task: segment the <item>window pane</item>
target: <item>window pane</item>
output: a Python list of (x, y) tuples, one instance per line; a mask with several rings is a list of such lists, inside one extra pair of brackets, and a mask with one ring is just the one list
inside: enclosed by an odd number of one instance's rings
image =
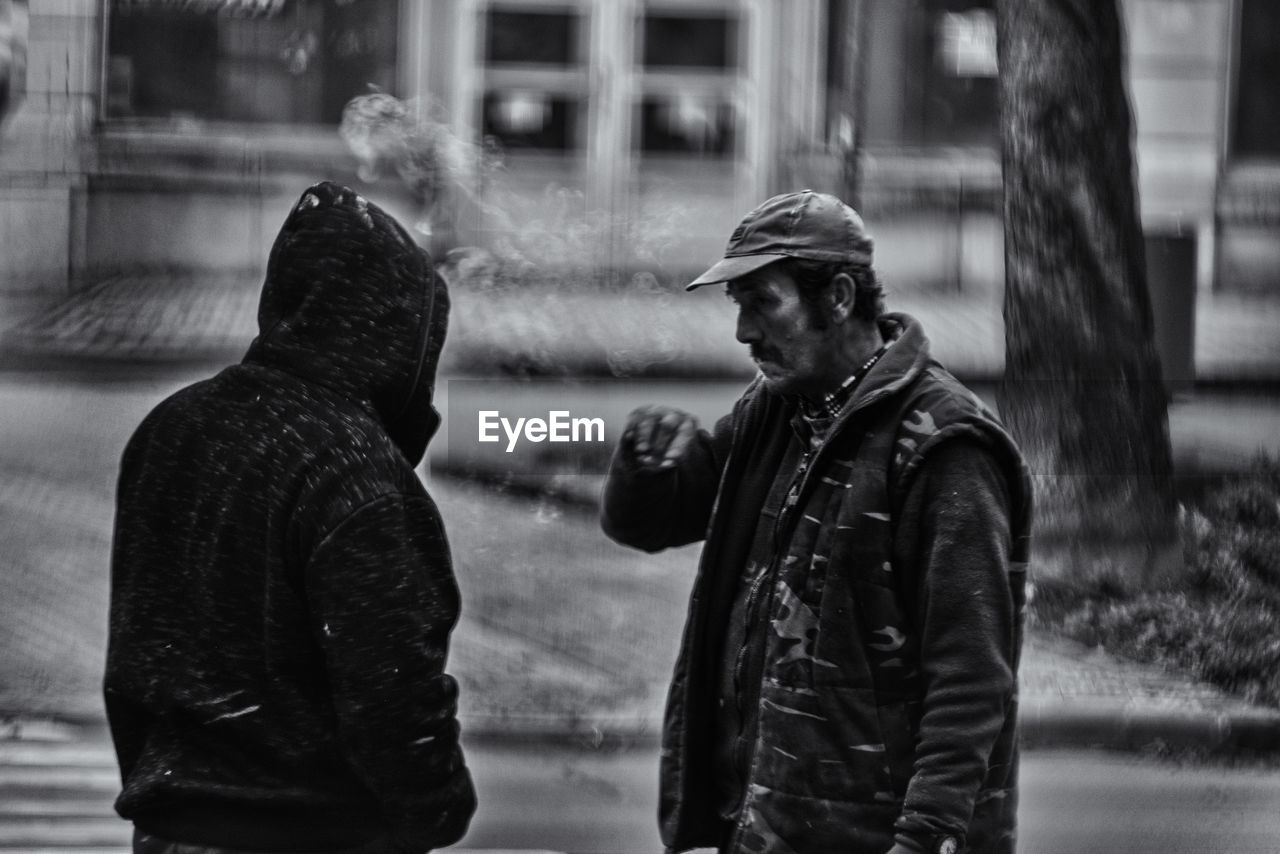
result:
[(1238, 97), (1234, 134), (1234, 153), (1238, 155), (1280, 155), (1280, 53), (1276, 46), (1280, 37), (1280, 7), (1271, 0), (1246, 0), (1242, 10)]
[(995, 13), (989, 1), (932, 0), (925, 35), (928, 60), (923, 71), (922, 101), (919, 105), (923, 142), (941, 144), (995, 144), (998, 139), (998, 102), (995, 36)]
[(510, 90), (486, 93), (483, 108), (483, 134), (499, 141), (504, 148), (569, 151), (578, 149), (578, 120), (581, 102), (566, 96), (537, 91), (524, 91)]
[(997, 65), (995, 13), (991, 9), (975, 9), (959, 12), (942, 12), (935, 18), (936, 40), (935, 60), (942, 74), (952, 77), (997, 77)]
[(577, 61), (577, 38), (578, 18), (574, 15), (562, 13), (495, 11), (487, 14), (485, 58), (488, 63), (496, 64), (505, 63), (537, 64), (561, 66), (574, 65)]
[(643, 65), (647, 67), (694, 67), (720, 69), (736, 68), (738, 64), (737, 49), (737, 21), (723, 16), (648, 15), (643, 20)]
[(651, 96), (642, 101), (640, 113), (640, 150), (645, 153), (678, 153), (721, 157), (732, 155), (734, 148), (734, 126), (732, 105), (722, 100), (678, 94), (669, 96)]
[(262, 2), (187, 4), (178, 9), (167, 3), (113, 0), (108, 35), (107, 115), (273, 122), (338, 123), (345, 102), (373, 86), (391, 92), (395, 83), (398, 0), (297, 0), (287, 3)]
[(217, 17), (176, 12), (112, 14), (109, 38), (110, 51), (107, 110), (114, 116), (128, 115), (190, 117), (209, 116), (216, 112), (215, 80), (217, 65)]

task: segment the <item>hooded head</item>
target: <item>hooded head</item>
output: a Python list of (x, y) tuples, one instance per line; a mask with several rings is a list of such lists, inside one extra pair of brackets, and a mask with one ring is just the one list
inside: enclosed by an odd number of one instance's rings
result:
[(258, 311), (259, 332), (244, 361), (275, 367), (330, 388), (371, 408), (395, 443), (414, 466), (420, 461), (440, 419), (432, 403), (436, 367), (446, 333), (449, 303), (444, 280), (436, 274), (430, 257), (391, 216), (350, 189), (325, 181), (309, 188), (290, 212), (272, 248)]

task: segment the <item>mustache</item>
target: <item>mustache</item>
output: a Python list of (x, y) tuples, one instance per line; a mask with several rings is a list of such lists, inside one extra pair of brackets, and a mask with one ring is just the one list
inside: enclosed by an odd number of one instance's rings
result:
[(758, 362), (763, 361), (776, 361), (780, 358), (780, 354), (772, 348), (752, 344), (749, 347), (749, 353), (752, 359)]

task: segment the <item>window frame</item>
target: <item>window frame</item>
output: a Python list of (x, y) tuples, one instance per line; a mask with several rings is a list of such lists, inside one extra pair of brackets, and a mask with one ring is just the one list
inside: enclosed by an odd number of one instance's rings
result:
[[(98, 30), (100, 50), (95, 106), (96, 172), (110, 180), (122, 180), (129, 174), (164, 176), (212, 184), (260, 182), (262, 175), (274, 170), (342, 175), (352, 172), (349, 152), (337, 133), (338, 125), (322, 122), (279, 122), (197, 117), (113, 116), (108, 114), (111, 17), (114, 13), (111, 0), (103, 0)], [(425, 81), (420, 78), (424, 46), (417, 34), (423, 31), (425, 12), (415, 0), (397, 0), (396, 53), (393, 76), (404, 97), (415, 97), (423, 90)]]
[[(474, 0), (463, 14), (473, 29), (470, 39), (471, 52), (457, 72), (465, 91), (458, 103), (465, 104), (464, 126), (478, 138), (486, 136), (486, 104), (491, 94), (507, 90), (535, 91), (568, 100), (573, 114), (569, 131), (572, 139), (564, 149), (517, 146), (503, 149), (505, 158), (572, 161), (584, 156), (589, 151), (591, 136), (591, 83), (593, 15), (596, 11), (592, 5), (564, 0), (533, 2), (529, 0)], [(527, 14), (544, 13), (574, 15), (578, 20), (574, 30), (576, 60), (562, 68), (541, 63), (511, 63), (489, 64), (487, 55), (488, 33), (488, 15), (496, 9)]]
[[(680, 169), (725, 168), (731, 170), (747, 158), (750, 115), (745, 108), (744, 90), (753, 59), (752, 14), (746, 4), (723, 2), (674, 3), (669, 0), (649, 0), (635, 4), (632, 17), (632, 55), (627, 100), (631, 129), (627, 142), (629, 156), (643, 163)], [(730, 149), (721, 155), (678, 151), (646, 151), (644, 147), (643, 108), (649, 98), (689, 93), (728, 106), (730, 113)], [(720, 68), (696, 66), (666, 65), (646, 66), (644, 62), (645, 19), (649, 14), (669, 18), (705, 18), (722, 17), (730, 23), (733, 62)]]

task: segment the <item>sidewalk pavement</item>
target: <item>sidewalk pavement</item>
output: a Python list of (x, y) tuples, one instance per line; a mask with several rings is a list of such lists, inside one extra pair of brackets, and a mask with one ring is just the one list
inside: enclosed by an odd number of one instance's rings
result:
[(1020, 720), (1025, 748), (1084, 747), (1139, 751), (1174, 752), (1188, 751), (1202, 755), (1280, 754), (1280, 711), (1227, 695), (1215, 687), (1145, 665), (1119, 659), (1102, 650), (1031, 632), (1028, 637), (1020, 670)]
[[(22, 476), (0, 479), (0, 538), (13, 548), (40, 549), (46, 540), (41, 528), (49, 523), (69, 529), (69, 538), (40, 558), (32, 573), (18, 568), (25, 588), (8, 597), (24, 604), (4, 632), (12, 657), (1, 673), (11, 684), (0, 684), (0, 741), (105, 739), (99, 693), (106, 600), (104, 571), (111, 516), (110, 491), (43, 484)], [(1069, 747), (1217, 755), (1280, 754), (1280, 711), (1233, 697), (1211, 685), (1039, 632), (1029, 630), (1020, 669), (1020, 700), (1023, 742), (1029, 748)], [(642, 660), (624, 674), (582, 661), (581, 651), (530, 632), (529, 626), (493, 624), (475, 619), (485, 610), (482, 599), (474, 599), (455, 635), (450, 667), (464, 687), (462, 724), (468, 739), (604, 747), (654, 747), (658, 741), (669, 662)], [(621, 568), (632, 582), (636, 573), (654, 573), (636, 582), (647, 592), (635, 605), (661, 609), (651, 619), (674, 638), (682, 621), (683, 581), (694, 554), (666, 555), (672, 570), (653, 565), (656, 557), (641, 558), (653, 569)], [(485, 685), (517, 678), (523, 707), (508, 714), (485, 700)], [(441, 479), (431, 487), (450, 513), (461, 514), (470, 492)], [(543, 705), (536, 692), (557, 694), (556, 685), (575, 686), (582, 703), (570, 707)], [(620, 607), (612, 634), (597, 639), (606, 646), (636, 642)], [(616, 589), (583, 592), (580, 607), (598, 610)], [(548, 584), (539, 578), (509, 578), (515, 592)], [(478, 549), (458, 530), (455, 546), (462, 560)], [(649, 641), (645, 650), (655, 659), (666, 655), (675, 644)], [(560, 535), (585, 541), (591, 534), (585, 521)], [(637, 652), (611, 649), (600, 655), (602, 661), (624, 660)], [(483, 586), (489, 582), (472, 568), (466, 583)], [(590, 698), (619, 697), (633, 698), (597, 705)]]

